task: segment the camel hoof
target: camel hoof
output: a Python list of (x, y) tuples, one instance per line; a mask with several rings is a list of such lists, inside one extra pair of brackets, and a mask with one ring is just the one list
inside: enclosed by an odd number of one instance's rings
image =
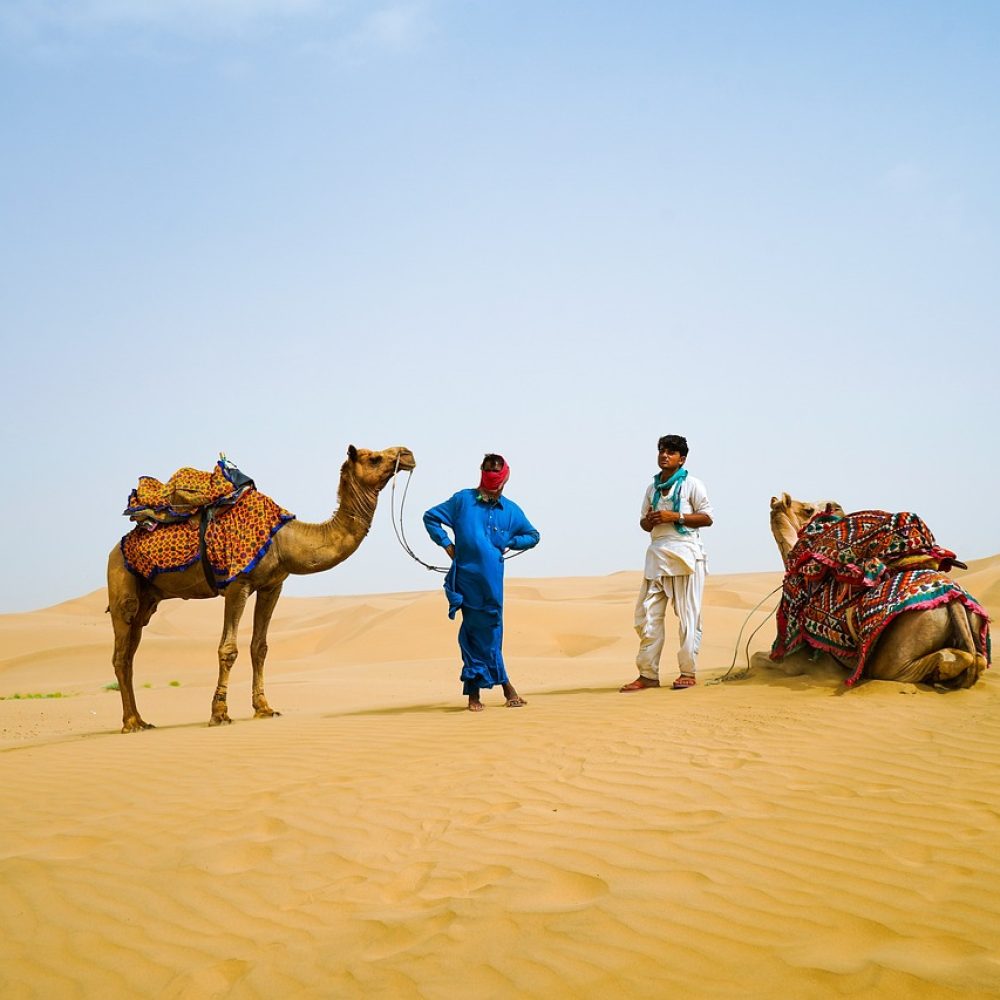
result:
[(123, 734), (136, 732), (156, 728), (153, 724), (146, 723), (141, 719), (135, 719), (124, 724), (121, 731)]
[(266, 709), (259, 709), (255, 710), (255, 718), (266, 718), (277, 717), (281, 715), (282, 712), (268, 708)]
[(213, 716), (209, 722), (209, 726), (211, 727), (231, 724), (232, 720), (228, 715), (224, 715), (220, 716)]

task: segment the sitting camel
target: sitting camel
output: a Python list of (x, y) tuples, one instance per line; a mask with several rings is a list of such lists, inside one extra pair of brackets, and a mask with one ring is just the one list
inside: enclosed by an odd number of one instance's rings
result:
[[(247, 572), (237, 575), (221, 592), (224, 599), (224, 626), (218, 651), (219, 677), (212, 703), (211, 726), (232, 722), (227, 712), (227, 691), (230, 672), (237, 657), (237, 630), (249, 596), (256, 593), (251, 644), (252, 676), (252, 702), (256, 718), (280, 715), (268, 705), (263, 686), (268, 626), (284, 582), (290, 574), (311, 574), (329, 569), (353, 555), (370, 530), (379, 494), (398, 470), (409, 471), (415, 468), (414, 456), (403, 446), (379, 452), (351, 447), (341, 470), (337, 509), (327, 521), (313, 524), (290, 519), (273, 537), (265, 553)], [(133, 660), (144, 629), (161, 601), (174, 598), (201, 599), (219, 596), (199, 561), (185, 569), (144, 578), (128, 570), (120, 545), (116, 545), (109, 556), (108, 573), (109, 610), (114, 628), (113, 663), (123, 703), (123, 734), (153, 727), (138, 714), (133, 687)]]
[[(987, 667), (988, 615), (969, 595), (937, 570), (924, 569), (930, 585), (950, 589), (943, 602), (933, 606), (896, 613), (868, 650), (852, 682), (860, 677), (901, 682), (933, 684), (950, 688), (965, 688), (974, 685)], [(772, 497), (770, 504), (771, 529), (786, 567), (793, 549), (800, 540), (800, 532), (814, 518), (828, 515), (832, 521), (844, 516), (840, 504), (828, 503), (812, 504), (795, 500), (785, 493), (779, 498)], [(964, 565), (951, 558), (942, 561), (942, 566)], [(852, 607), (850, 627), (854, 628), (854, 611)], [(762, 653), (753, 658), (760, 665)], [(851, 666), (847, 659), (840, 659), (844, 665)], [(786, 597), (789, 578), (786, 574)], [(954, 554), (937, 551), (947, 556)]]

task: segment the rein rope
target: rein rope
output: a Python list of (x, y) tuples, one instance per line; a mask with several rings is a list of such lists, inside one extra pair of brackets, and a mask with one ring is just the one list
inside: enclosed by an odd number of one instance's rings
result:
[(736, 665), (741, 637), (746, 626), (755, 612), (771, 597), (782, 589), (782, 583), (761, 599), (747, 615), (741, 627), (737, 638), (732, 661), (725, 674), (706, 682), (706, 685), (720, 683), (730, 680), (740, 680), (746, 678), (750, 672), (750, 663), (749, 650), (750, 644), (756, 634), (776, 612), (777, 606), (771, 609), (746, 640), (745, 655), (747, 667), (731, 677), (730, 676)]
[[(391, 519), (394, 532), (401, 546), (410, 557), (430, 571), (447, 574), (450, 568), (432, 565), (420, 558), (411, 547), (405, 535), (403, 515), (406, 498), (412, 476), (412, 470), (403, 470), (408, 472), (408, 477), (401, 497), (398, 516), (396, 512), (396, 483), (399, 471), (399, 459), (397, 456), (396, 465), (393, 473), (390, 499)], [(516, 556), (523, 554), (525, 550), (518, 550), (501, 556), (502, 561), (506, 561)]]
[(409, 556), (428, 570), (445, 574), (449, 571), (447, 567), (434, 566), (422, 560), (413, 550), (406, 539), (403, 524), (403, 511), (412, 473), (408, 477), (401, 500), (398, 517), (398, 525), (395, 505), (396, 495), (396, 483), (399, 471), (399, 460), (398, 457), (392, 479), (391, 500), (391, 519), (394, 532), (403, 549)]

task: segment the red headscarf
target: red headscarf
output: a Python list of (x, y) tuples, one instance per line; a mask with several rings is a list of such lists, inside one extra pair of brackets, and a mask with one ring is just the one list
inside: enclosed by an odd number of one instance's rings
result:
[(505, 459), (500, 470), (496, 471), (482, 471), (479, 489), (492, 492), (500, 490), (508, 480), (510, 473), (510, 469)]

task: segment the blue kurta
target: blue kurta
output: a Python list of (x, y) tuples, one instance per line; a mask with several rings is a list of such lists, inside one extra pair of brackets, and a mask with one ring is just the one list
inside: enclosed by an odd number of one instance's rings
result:
[[(537, 545), (540, 536), (514, 501), (501, 497), (496, 501), (481, 500), (479, 490), (467, 489), (458, 492), (445, 502), (425, 512), (422, 520), (433, 542), (443, 547), (454, 544), (456, 553), (444, 583), (449, 603), (449, 617), (453, 618), (460, 607), (464, 613), (459, 642), (463, 658), (462, 678), (467, 694), (508, 681), (501, 653), (504, 563), (502, 556), (505, 549), (523, 550)], [(446, 533), (445, 528), (451, 529), (455, 541)]]

